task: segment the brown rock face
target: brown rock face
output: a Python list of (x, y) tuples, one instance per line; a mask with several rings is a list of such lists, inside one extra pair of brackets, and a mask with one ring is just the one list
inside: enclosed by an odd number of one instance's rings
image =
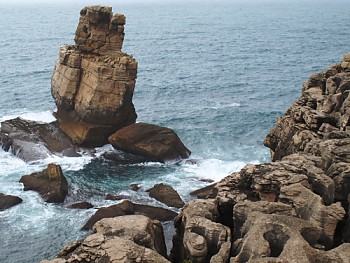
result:
[(156, 184), (152, 188), (148, 190), (149, 194), (149, 196), (171, 207), (181, 208), (185, 205), (178, 193), (169, 185), (160, 184)]
[(29, 175), (22, 176), (19, 182), (23, 183), (25, 191), (32, 190), (38, 192), (46, 202), (51, 203), (60, 203), (64, 202), (65, 198), (68, 193), (68, 183), (62, 172), (61, 167), (58, 165), (53, 164), (49, 164), (47, 168), (40, 172), (36, 172)]
[(119, 130), (108, 138), (109, 142), (117, 149), (137, 155), (142, 156), (152, 161), (166, 162), (167, 161), (177, 161), (189, 157), (190, 151), (186, 148), (177, 135), (172, 129), (167, 128), (151, 124), (143, 123), (136, 123)]
[(1, 193), (0, 194), (0, 211), (2, 211), (12, 207), (22, 202), (23, 201), (20, 197), (9, 195), (5, 195)]
[(119, 129), (135, 122), (137, 116), (132, 101), (133, 94), (137, 72), (137, 62), (130, 56), (121, 52), (124, 35), (125, 16), (118, 14), (113, 15), (111, 7), (92, 6), (83, 8), (75, 36), (75, 46), (63, 46), (60, 50), (59, 60), (56, 65), (52, 78), (52, 93), (58, 109), (56, 116), (63, 131), (72, 139), (74, 143), (89, 146), (101, 145), (107, 142), (108, 136)]

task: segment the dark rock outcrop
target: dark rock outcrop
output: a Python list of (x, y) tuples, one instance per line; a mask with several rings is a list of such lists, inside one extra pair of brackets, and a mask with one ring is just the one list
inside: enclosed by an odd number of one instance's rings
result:
[(90, 218), (82, 228), (82, 230), (87, 230), (91, 229), (94, 224), (98, 221), (104, 218), (109, 218), (121, 216), (126, 215), (130, 215), (137, 214), (144, 215), (154, 220), (165, 221), (169, 221), (173, 220), (177, 213), (163, 208), (146, 205), (132, 203), (131, 201), (126, 200), (120, 203), (106, 207), (99, 208), (94, 215), (93, 214)]
[(94, 234), (90, 235), (83, 240), (74, 241), (65, 246), (59, 253), (56, 259), (50, 260), (44, 260), (40, 263), (75, 262), (135, 262), (146, 263), (150, 262), (165, 263), (170, 263), (166, 258), (166, 249), (163, 234), (163, 228), (159, 221), (155, 221), (141, 215), (132, 215), (120, 217), (104, 219), (95, 224), (93, 228)]
[(186, 148), (177, 135), (172, 129), (167, 128), (151, 124), (143, 123), (135, 123), (119, 130), (108, 138), (109, 141), (115, 148), (126, 152), (144, 157), (151, 161), (165, 162), (170, 161), (178, 161), (189, 157), (190, 151)]
[(94, 207), (91, 203), (84, 201), (85, 202), (80, 202), (68, 205), (67, 207), (73, 209), (89, 209)]
[(12, 207), (18, 204), (19, 204), (23, 201), (20, 197), (9, 195), (7, 195), (0, 193), (0, 211), (2, 211)]
[(149, 196), (167, 205), (168, 206), (177, 208), (181, 208), (183, 207), (185, 203), (184, 203), (179, 195), (174, 188), (169, 185), (165, 185), (161, 183), (154, 185), (151, 189), (147, 190), (148, 193), (149, 191)]
[(53, 153), (55, 153), (70, 157), (79, 156), (76, 152), (75, 147), (67, 136), (63, 132), (59, 130), (57, 122), (47, 123), (42, 123), (26, 120), (19, 118), (8, 120), (1, 123), (0, 136), (3, 149), (7, 151), (11, 149), (12, 153), (19, 158), (27, 162), (32, 162), (49, 157)]
[(24, 191), (31, 190), (38, 192), (44, 200), (45, 202), (52, 203), (60, 203), (64, 202), (65, 198), (68, 193), (68, 183), (62, 172), (61, 167), (58, 165), (53, 164), (49, 164), (47, 168), (40, 172), (36, 172), (29, 175), (25, 175), (21, 177), (20, 182), (24, 184)]
[(112, 7), (90, 6), (81, 10), (79, 23), (75, 35), (75, 46), (61, 46), (59, 58), (52, 77), (52, 93), (57, 106), (56, 116), (59, 122), (59, 126), (72, 140), (76, 144), (87, 146), (97, 146), (107, 143), (108, 136), (119, 129), (135, 122), (137, 116), (132, 101), (133, 94), (137, 72), (137, 63), (135, 59), (121, 51), (124, 35), (125, 16), (120, 14), (112, 14)]

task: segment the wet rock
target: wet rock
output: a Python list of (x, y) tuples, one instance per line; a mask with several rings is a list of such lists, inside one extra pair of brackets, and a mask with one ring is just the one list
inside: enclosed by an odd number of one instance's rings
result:
[(118, 200), (127, 199), (130, 197), (126, 195), (117, 195), (107, 194), (105, 198), (107, 200)]
[(84, 201), (85, 202), (80, 202), (68, 205), (67, 207), (73, 209), (89, 209), (94, 207), (91, 203)]
[(140, 156), (135, 155), (126, 153), (121, 151), (116, 151), (114, 152), (107, 152), (102, 155), (103, 158), (105, 159), (113, 162), (113, 164), (119, 165), (123, 165), (136, 164), (143, 163), (147, 162), (147, 159)]
[(184, 145), (174, 131), (168, 128), (146, 123), (135, 123), (117, 131), (117, 132), (110, 136), (108, 140), (115, 148), (126, 152), (144, 157), (151, 161), (163, 162), (172, 161), (177, 161), (190, 157), (190, 152)]
[(59, 130), (57, 122), (47, 123), (43, 123), (26, 120), (19, 118), (8, 120), (1, 123), (0, 136), (3, 149), (7, 151), (11, 150), (12, 153), (19, 158), (27, 162), (31, 162), (47, 158), (53, 153), (60, 154), (71, 157), (80, 156), (76, 151), (75, 147), (67, 136), (63, 132)]
[(131, 201), (126, 200), (120, 203), (106, 207), (99, 208), (94, 215), (90, 217), (90, 218), (82, 228), (82, 230), (87, 230), (91, 229), (94, 224), (98, 221), (104, 218), (110, 218), (119, 216), (128, 215), (139, 214), (144, 215), (152, 219), (152, 220), (167, 221), (173, 220), (177, 213), (163, 208), (146, 205), (132, 203)]
[(121, 52), (124, 35), (125, 16), (118, 14), (112, 14), (112, 7), (90, 6), (82, 9), (78, 26), (75, 35), (75, 46), (66, 45), (60, 48), (59, 60), (56, 65), (52, 76), (51, 89), (57, 108), (56, 116), (60, 127), (72, 140), (76, 144), (93, 147), (108, 143), (107, 138), (117, 130), (135, 122), (137, 116), (132, 102), (132, 98), (135, 85), (138, 64), (133, 57)]
[(45, 202), (52, 203), (60, 203), (64, 202), (65, 198), (68, 193), (68, 183), (62, 172), (61, 167), (58, 165), (53, 164), (49, 164), (47, 168), (40, 172), (36, 172), (29, 175), (25, 175), (21, 177), (20, 182), (24, 184), (24, 191), (31, 190), (38, 192), (44, 200)]
[(12, 207), (18, 204), (19, 204), (23, 201), (20, 197), (9, 195), (7, 195), (0, 193), (0, 211), (2, 211)]
[(141, 186), (139, 184), (133, 183), (134, 184), (130, 184), (129, 189), (133, 191), (137, 191), (141, 189)]
[(174, 188), (173, 189), (170, 185), (166, 185), (161, 183), (154, 185), (151, 189), (147, 190), (148, 193), (149, 191), (149, 196), (171, 207), (180, 208), (184, 206), (184, 203), (179, 195)]

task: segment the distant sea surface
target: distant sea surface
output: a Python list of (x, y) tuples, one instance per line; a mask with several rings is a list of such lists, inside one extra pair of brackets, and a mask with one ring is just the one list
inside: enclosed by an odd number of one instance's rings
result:
[[(160, 182), (172, 185), (186, 202), (191, 199), (189, 192), (206, 185), (205, 179), (217, 181), (248, 163), (261, 163), (270, 161), (269, 150), (261, 144), (267, 132), (273, 127), (275, 118), (282, 115), (293, 101), (300, 96), (302, 83), (314, 72), (320, 71), (342, 59), (342, 54), (350, 52), (350, 1), (234, 1), (173, 1), (152, 1), (154, 2), (105, 1), (104, 4), (113, 6), (114, 12), (126, 14), (127, 19), (123, 51), (134, 56), (139, 63), (138, 77), (133, 100), (138, 114), (138, 120), (169, 127), (175, 130), (192, 153), (195, 164), (171, 164), (149, 163), (119, 166), (102, 158), (93, 158), (86, 154), (78, 158), (71, 158), (54, 156), (34, 164), (27, 164), (8, 153), (0, 150), (0, 192), (19, 196), (24, 200), (22, 204), (0, 213), (0, 262), (37, 262), (45, 258), (52, 258), (65, 243), (86, 236), (79, 229), (96, 210), (77, 211), (64, 207), (67, 203), (86, 200), (98, 207), (114, 203), (103, 199), (107, 193), (128, 195), (133, 202), (162, 205), (148, 197), (144, 190)], [(80, 10), (93, 1), (72, 1), (64, 3), (30, 4), (2, 3), (0, 9), (0, 120), (18, 117), (40, 121), (51, 121), (55, 106), (50, 89), (50, 80), (60, 45), (73, 43)], [(47, 204), (33, 191), (24, 192), (18, 181), (22, 175), (41, 170), (51, 161), (61, 165), (70, 185), (69, 194), (64, 205)], [(129, 190), (130, 183), (139, 183), (142, 187), (141, 191), (136, 193)], [(110, 149), (110, 144), (95, 150), (97, 156)], [(171, 228), (170, 221), (165, 227)]]

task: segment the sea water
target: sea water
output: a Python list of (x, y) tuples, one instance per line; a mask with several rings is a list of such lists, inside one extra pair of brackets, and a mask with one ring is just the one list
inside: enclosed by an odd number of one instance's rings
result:
[[(83, 237), (88, 234), (79, 230), (95, 210), (74, 210), (66, 208), (66, 204), (78, 201), (89, 201), (97, 207), (109, 205), (115, 202), (104, 200), (106, 193), (127, 195), (134, 202), (158, 205), (162, 204), (149, 198), (145, 190), (157, 183), (171, 184), (185, 201), (191, 200), (190, 191), (206, 185), (208, 179), (216, 181), (250, 163), (261, 163), (270, 161), (268, 149), (263, 146), (262, 141), (269, 130), (273, 127), (275, 118), (283, 114), (290, 104), (300, 96), (302, 82), (307, 80), (309, 75), (341, 60), (341, 55), (350, 51), (350, 36), (350, 1), (253, 0), (247, 1), (163, 1), (159, 0), (131, 1), (63, 1), (21, 2), (0, 0), (0, 119), (4, 120), (19, 116), (36, 121), (51, 122), (55, 105), (50, 92), (50, 80), (60, 45), (72, 44), (80, 10), (84, 5), (99, 4), (112, 5), (114, 12), (126, 14), (127, 19), (123, 51), (134, 56), (139, 63), (138, 76), (133, 100), (139, 120), (173, 128), (191, 151), (194, 164), (184, 163), (176, 164), (145, 163), (134, 165), (117, 165), (99, 156), (112, 148), (108, 145), (96, 149), (95, 157), (82, 149), (82, 157), (72, 158), (53, 156), (34, 164), (27, 164), (8, 153), (0, 150), (0, 192), (20, 196), (24, 203), (0, 213), (0, 262), (37, 262), (45, 258), (52, 258), (65, 243)], [(69, 194), (64, 205), (47, 204), (33, 191), (24, 192), (19, 180), (22, 175), (43, 169), (51, 162), (60, 164), (69, 183)], [(138, 183), (143, 188), (137, 193), (128, 189), (131, 183)]]

